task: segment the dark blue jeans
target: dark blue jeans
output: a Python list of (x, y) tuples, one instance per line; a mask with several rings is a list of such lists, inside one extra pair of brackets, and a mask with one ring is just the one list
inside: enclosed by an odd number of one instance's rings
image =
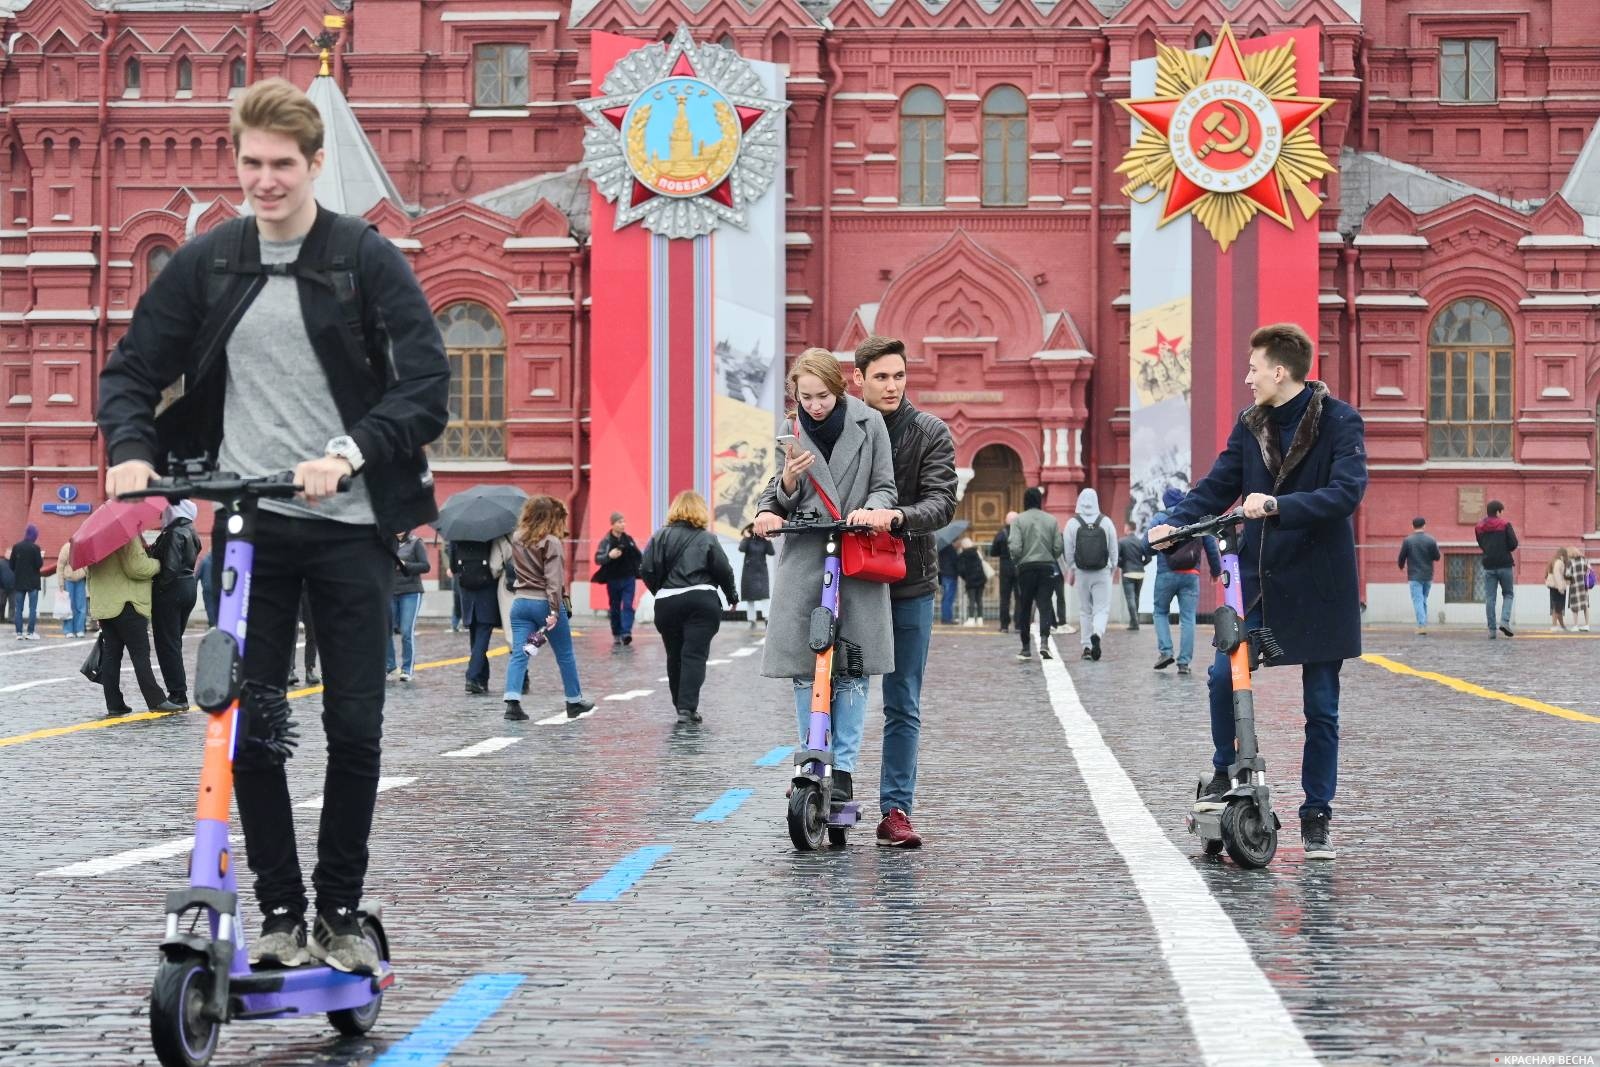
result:
[(609, 601), (609, 619), (612, 634), (614, 638), (630, 636), (634, 625), (635, 611), (634, 607), (636, 578), (607, 581), (606, 585)]
[(954, 620), (954, 610), (958, 592), (958, 578), (954, 576), (945, 577), (941, 576), (939, 580), (941, 589), (940, 612), (940, 621), (945, 624), (951, 624)]
[(26, 621), (27, 633), (35, 633), (37, 621), (37, 606), (39, 594), (39, 590), (25, 591), (18, 590), (13, 593), (13, 612), (16, 633), (21, 636), (24, 632), (24, 603), (28, 608), (28, 617)]
[(1509, 628), (1511, 623), (1514, 597), (1514, 567), (1495, 568), (1484, 567), (1484, 585), (1486, 618), (1489, 634), (1494, 637), (1496, 630), (1496, 605), (1497, 593), (1503, 594), (1499, 625)]
[[(1305, 730), (1301, 778), (1305, 799), (1298, 810), (1302, 817), (1317, 813), (1330, 814), (1337, 787), (1339, 677), (1343, 660), (1303, 663), (1302, 672)], [(1226, 770), (1234, 760), (1235, 729), (1233, 711), (1233, 689), (1228, 658), (1219, 651), (1208, 675), (1211, 721), (1214, 746), (1213, 766)], [(1259, 620), (1251, 619), (1249, 626), (1259, 626)], [(1262, 716), (1259, 707), (1257, 713), (1258, 724)]]
[(920, 597), (892, 600), (891, 605), (896, 670), (882, 677), (882, 690), (885, 719), (880, 784), (880, 810), (883, 815), (896, 807), (909, 815), (913, 808), (920, 734), (920, 696), (933, 622), (933, 593)]

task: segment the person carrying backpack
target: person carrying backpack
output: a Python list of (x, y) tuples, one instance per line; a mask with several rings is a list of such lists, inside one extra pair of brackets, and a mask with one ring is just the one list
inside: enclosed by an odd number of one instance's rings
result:
[(1087, 487), (1078, 494), (1074, 518), (1069, 519), (1064, 534), (1064, 562), (1078, 591), (1080, 607), (1081, 659), (1098, 661), (1102, 655), (1102, 641), (1109, 618), (1113, 567), (1118, 557), (1116, 529), (1110, 519), (1101, 513), (1096, 490)]
[(184, 500), (171, 505), (166, 509), (164, 529), (150, 552), (161, 567), (154, 580), (151, 601), (151, 623), (155, 653), (169, 702), (185, 707), (189, 706), (188, 690), (182, 639), (197, 600), (197, 580), (195, 568), (201, 547), (199, 536), (192, 523), (198, 511), (192, 501)]
[[(264, 926), (252, 945), (257, 962), (292, 968), (314, 957), (345, 973), (372, 974), (380, 960), (358, 924), (380, 768), (389, 605), (395, 574), (394, 533), (434, 522), (438, 506), (424, 448), (448, 425), (450, 369), (432, 310), (403, 253), (365, 220), (320, 208), (313, 189), (324, 164), (324, 125), (314, 103), (296, 86), (275, 77), (251, 86), (235, 99), (230, 124), (238, 181), (251, 212), (184, 243), (150, 284), (100, 378), (98, 420), (108, 456), (107, 495), (144, 489), (170, 455), (215, 457), (221, 469), (250, 476), (292, 469), (301, 497), (261, 503), (256, 527), (248, 641), (243, 655), (240, 730), (234, 767), (239, 814)], [(296, 609), (306, 587), (319, 635), (338, 635), (324, 644), (322, 718), (326, 742), (325, 804), (314, 874), (317, 916), (307, 941), (307, 905), (285, 768), (290, 716), (285, 691), (296, 635)], [(183, 379), (184, 395), (156, 415), (164, 389)], [(224, 552), (225, 530), (213, 532), (213, 552)]]
[(493, 631), (502, 624), (497, 590), (503, 571), (505, 556), (509, 554), (508, 542), (496, 552), (496, 544), (483, 541), (452, 541), (447, 546), (448, 567), (460, 598), (461, 619), (469, 634), (470, 652), (465, 674), (465, 693), (469, 695), (488, 694), (491, 674), (488, 653)]

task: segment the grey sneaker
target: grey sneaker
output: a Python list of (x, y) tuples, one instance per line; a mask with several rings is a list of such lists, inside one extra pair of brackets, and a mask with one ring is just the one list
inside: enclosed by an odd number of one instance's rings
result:
[(1332, 843), (1329, 825), (1331, 820), (1329, 814), (1319, 813), (1309, 816), (1301, 816), (1301, 834), (1307, 860), (1333, 860), (1336, 854)]
[(303, 966), (309, 962), (306, 927), (303, 917), (289, 908), (281, 906), (273, 909), (265, 918), (261, 937), (255, 944), (252, 959), (253, 964), (272, 967), (289, 968)]
[(1214, 769), (1213, 776), (1197, 798), (1191, 810), (1198, 812), (1221, 810), (1226, 807), (1225, 795), (1234, 787), (1227, 771)]
[(334, 969), (347, 973), (372, 975), (377, 972), (381, 962), (375, 947), (364, 935), (360, 921), (352, 909), (341, 907), (328, 912), (319, 912), (307, 948), (312, 958), (320, 960)]

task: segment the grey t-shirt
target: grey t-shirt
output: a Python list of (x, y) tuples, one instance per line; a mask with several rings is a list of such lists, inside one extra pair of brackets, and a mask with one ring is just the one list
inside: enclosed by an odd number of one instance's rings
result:
[[(264, 286), (240, 319), (226, 346), (228, 367), (219, 468), (245, 475), (263, 475), (291, 469), (307, 460), (323, 456), (329, 439), (346, 433), (324, 371), (314, 351), (302, 316), (297, 281), (293, 276), (268, 276)], [(355, 524), (376, 523), (365, 481), (355, 477), (350, 490), (311, 506), (303, 499), (262, 501), (260, 507), (280, 514)], [(262, 263), (292, 262), (297, 259), (304, 237), (289, 241), (259, 241)]]

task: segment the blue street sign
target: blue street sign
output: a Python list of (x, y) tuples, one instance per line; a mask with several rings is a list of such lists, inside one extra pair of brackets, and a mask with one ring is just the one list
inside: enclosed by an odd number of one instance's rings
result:
[(43, 512), (60, 516), (69, 516), (86, 514), (92, 511), (92, 505), (77, 503), (46, 503), (41, 506)]
[(78, 491), (74, 486), (66, 485), (58, 487), (57, 494), (58, 500), (64, 504), (69, 504), (74, 502), (78, 495)]

